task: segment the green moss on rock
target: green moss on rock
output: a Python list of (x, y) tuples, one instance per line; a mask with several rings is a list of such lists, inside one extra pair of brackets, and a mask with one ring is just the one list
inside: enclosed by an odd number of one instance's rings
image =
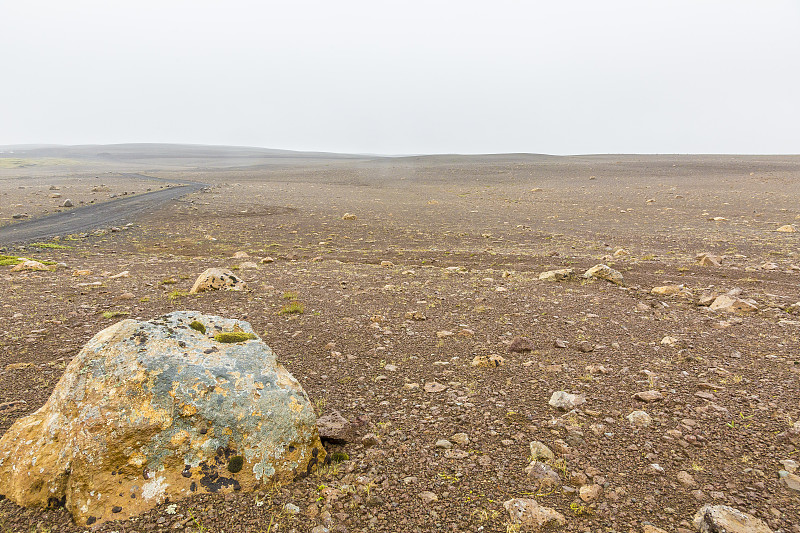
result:
[(206, 327), (200, 322), (196, 320), (189, 324), (190, 328), (199, 332), (202, 334), (206, 334)]
[(228, 470), (232, 473), (236, 473), (242, 470), (244, 462), (244, 458), (239, 455), (230, 458), (227, 466)]
[(258, 338), (253, 333), (241, 332), (223, 332), (215, 335), (214, 340), (221, 343), (234, 343), (243, 342), (248, 340), (252, 340)]

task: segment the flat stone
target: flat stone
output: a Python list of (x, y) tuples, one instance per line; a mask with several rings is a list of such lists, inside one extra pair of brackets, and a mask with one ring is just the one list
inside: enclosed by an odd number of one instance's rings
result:
[(590, 268), (584, 273), (583, 277), (587, 279), (592, 278), (602, 279), (621, 286), (624, 282), (623, 275), (618, 271), (604, 264), (599, 264)]
[(696, 530), (702, 533), (773, 533), (771, 529), (761, 520), (738, 510), (724, 505), (704, 505), (696, 514), (693, 520), (693, 524)]
[(644, 411), (637, 410), (632, 412), (626, 417), (633, 426), (640, 427), (647, 427), (652, 424), (652, 419), (649, 414)]
[(658, 391), (654, 390), (650, 390), (646, 391), (638, 392), (633, 395), (634, 399), (649, 403), (661, 400), (664, 398), (662, 393)]
[(568, 281), (574, 277), (574, 269), (570, 268), (565, 269), (561, 269), (553, 270), (542, 272), (539, 276), (539, 280), (546, 281), (557, 282), (564, 281)]
[(551, 508), (542, 506), (534, 499), (522, 499), (516, 498), (504, 502), (504, 508), (509, 512), (511, 524), (520, 524), (523, 531), (529, 530), (536, 531), (549, 527), (557, 527), (564, 526), (566, 522), (565, 516)]
[(585, 396), (581, 395), (571, 394), (564, 391), (555, 391), (552, 395), (548, 403), (552, 406), (563, 411), (568, 411), (586, 402)]

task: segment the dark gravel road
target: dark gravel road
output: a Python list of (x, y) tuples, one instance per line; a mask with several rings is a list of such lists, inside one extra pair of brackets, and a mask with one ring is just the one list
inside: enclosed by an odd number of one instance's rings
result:
[[(151, 210), (171, 200), (193, 193), (208, 185), (194, 182), (176, 182), (169, 180), (162, 180), (181, 184), (172, 187), (121, 199), (71, 209), (67, 211), (10, 224), (0, 228), (0, 247), (47, 240), (53, 237), (85, 232), (133, 221), (140, 213)], [(149, 176), (128, 175), (150, 180), (157, 179)]]

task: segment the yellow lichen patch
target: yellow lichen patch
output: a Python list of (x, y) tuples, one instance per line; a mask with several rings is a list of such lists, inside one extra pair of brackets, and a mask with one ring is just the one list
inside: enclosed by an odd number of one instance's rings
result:
[(193, 415), (197, 413), (197, 407), (191, 404), (184, 404), (186, 403), (182, 404), (180, 408), (181, 412), (182, 415), (188, 417)]
[(131, 455), (128, 460), (128, 464), (137, 467), (141, 467), (148, 461), (145, 455), (138, 451), (134, 451)]
[(297, 401), (296, 397), (292, 396), (290, 404), (290, 408), (293, 412), (298, 413), (302, 411), (303, 409), (303, 405), (299, 402)]
[(170, 444), (175, 447), (179, 447), (189, 440), (190, 440), (190, 436), (188, 432), (184, 430), (182, 430), (175, 433), (170, 439)]

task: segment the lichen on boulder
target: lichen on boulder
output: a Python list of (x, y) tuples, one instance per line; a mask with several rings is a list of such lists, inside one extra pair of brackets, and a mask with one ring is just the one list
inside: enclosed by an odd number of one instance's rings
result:
[[(0, 493), (21, 506), (43, 506), (62, 501), (78, 524), (85, 525), (136, 515), (168, 499), (173, 502), (196, 493), (250, 491), (273, 480), (285, 482), (301, 474), (310, 473), (324, 458), (312, 406), (301, 386), (277, 361), (270, 348), (257, 337), (248, 323), (194, 312), (177, 312), (146, 322), (126, 319), (98, 333), (71, 362), (46, 404), (30, 416), (17, 420), (0, 440)], [(213, 337), (222, 332), (239, 332), (254, 338), (235, 343), (217, 343)], [(195, 321), (204, 324), (205, 333), (190, 325)]]

